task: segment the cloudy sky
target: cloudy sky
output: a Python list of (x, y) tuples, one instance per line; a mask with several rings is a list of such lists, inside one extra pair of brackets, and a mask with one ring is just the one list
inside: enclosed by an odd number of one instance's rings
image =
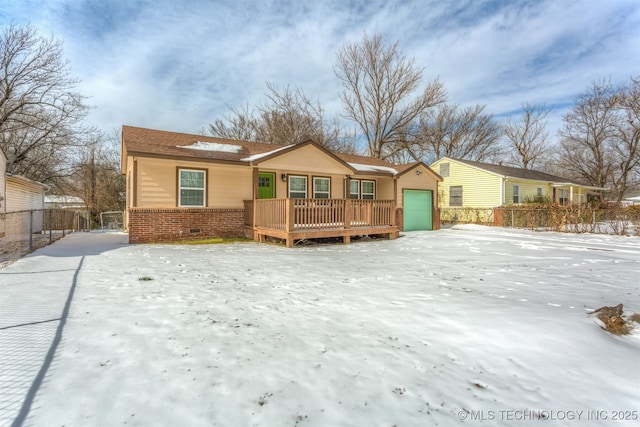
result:
[(640, 1), (636, 0), (335, 0), (178, 0), (0, 0), (0, 25), (31, 23), (44, 33), (64, 40), (64, 52), (71, 64), (73, 74), (82, 81), (78, 88), (94, 107), (88, 123), (108, 131), (126, 125), (195, 133), (229, 111), (229, 107), (262, 102), (267, 82), (299, 87), (332, 113), (340, 114), (340, 84), (334, 74), (335, 54), (346, 42), (361, 40), (364, 33), (379, 33), (388, 41), (398, 41), (400, 48), (424, 70), (425, 83), (439, 77), (449, 94), (449, 102), (464, 105), (484, 104), (488, 111), (502, 118), (517, 111), (523, 102), (538, 103), (553, 107), (549, 125), (554, 131), (561, 125), (560, 118), (592, 81), (609, 77), (615, 84), (640, 74)]

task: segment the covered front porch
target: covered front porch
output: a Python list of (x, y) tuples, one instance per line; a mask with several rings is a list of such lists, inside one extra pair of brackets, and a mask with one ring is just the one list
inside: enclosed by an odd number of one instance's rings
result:
[(391, 200), (296, 198), (283, 198), (281, 199), (265, 199), (245, 200), (245, 226), (253, 230), (254, 239), (263, 242), (267, 236), (283, 239), (288, 247), (293, 247), (295, 240), (335, 237), (341, 237), (346, 245), (350, 242), (351, 236), (368, 235), (382, 235), (390, 239), (395, 239), (399, 233), (395, 220), (396, 201)]

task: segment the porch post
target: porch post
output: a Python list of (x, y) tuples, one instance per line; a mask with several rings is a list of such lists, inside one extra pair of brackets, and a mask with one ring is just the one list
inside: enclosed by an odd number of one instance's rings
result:
[(295, 221), (294, 214), (295, 212), (294, 199), (288, 198), (287, 197), (285, 205), (285, 215), (286, 243), (286, 247), (291, 248), (293, 247), (293, 242), (292, 233), (295, 227)]
[(570, 204), (573, 204), (574, 203), (573, 196), (573, 187), (574, 189), (573, 185), (571, 185), (569, 190), (570, 192), (569, 198), (570, 202)]
[[(258, 168), (253, 166), (252, 176), (253, 174), (252, 194), (253, 192), (252, 211), (253, 209), (251, 225), (255, 233), (256, 220), (257, 208), (258, 182)], [(275, 187), (275, 181), (274, 184)]]
[(345, 200), (344, 206), (343, 223), (344, 223), (343, 228), (347, 229), (351, 228), (352, 212), (352, 201), (350, 198), (346, 199)]
[[(393, 205), (391, 208), (390, 216), (391, 215), (390, 221), (392, 226), (396, 226), (396, 215), (398, 208), (399, 210), (398, 201), (398, 189), (397, 176), (393, 176), (394, 188), (394, 194)], [(432, 216), (433, 218), (433, 214), (432, 212)]]

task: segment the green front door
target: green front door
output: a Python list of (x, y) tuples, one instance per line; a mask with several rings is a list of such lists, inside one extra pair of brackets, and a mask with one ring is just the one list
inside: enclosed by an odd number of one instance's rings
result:
[(258, 199), (266, 199), (275, 197), (274, 180), (274, 173), (258, 173)]
[(403, 190), (403, 225), (404, 231), (425, 230), (433, 230), (432, 215), (432, 206), (433, 202), (432, 195), (432, 191), (428, 190)]

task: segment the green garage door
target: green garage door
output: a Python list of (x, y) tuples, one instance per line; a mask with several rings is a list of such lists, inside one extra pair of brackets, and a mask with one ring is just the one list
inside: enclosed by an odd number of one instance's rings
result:
[(404, 231), (425, 230), (433, 230), (432, 213), (432, 191), (428, 190), (403, 190), (403, 215)]

